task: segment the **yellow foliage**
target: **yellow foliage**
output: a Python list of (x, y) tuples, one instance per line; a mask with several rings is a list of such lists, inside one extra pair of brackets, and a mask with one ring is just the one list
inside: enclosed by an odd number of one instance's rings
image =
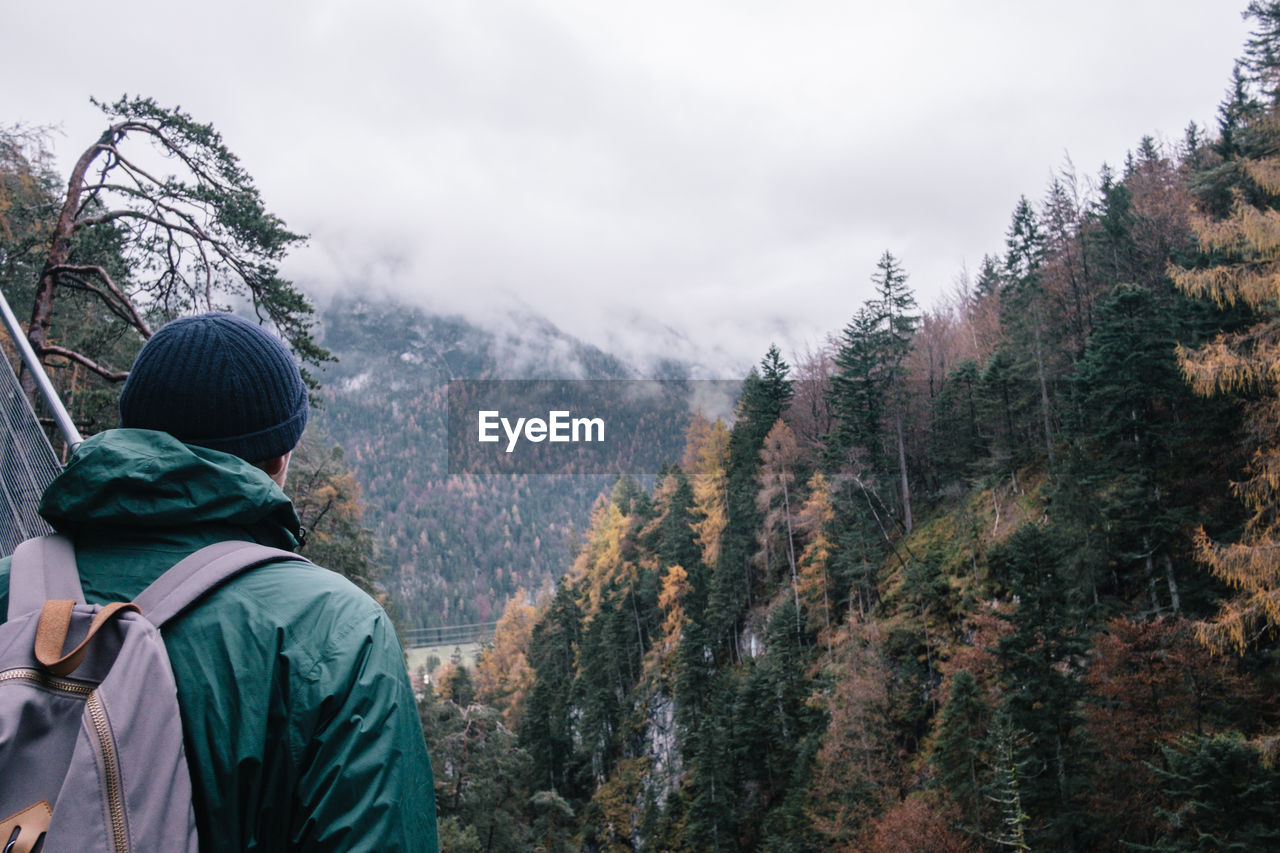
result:
[(1217, 335), (1214, 340), (1194, 350), (1189, 350), (1179, 346), (1177, 350), (1183, 372), (1195, 391), (1204, 396), (1225, 393), (1257, 391), (1270, 392), (1280, 386), (1280, 344), (1266, 340), (1255, 340), (1247, 349), (1245, 338), (1252, 335)]
[(727, 524), (727, 470), (729, 447), (729, 430), (720, 419), (709, 424), (699, 415), (688, 430), (685, 458), (691, 466), (687, 470), (694, 497), (694, 514), (700, 518), (692, 526), (701, 551), (704, 565), (714, 566), (718, 560), (721, 536)]
[(451, 685), (460, 665), (451, 660), (442, 663), (431, 676), (432, 681), (436, 695), (443, 699), (453, 700)]
[(1266, 192), (1275, 195), (1280, 195), (1280, 160), (1273, 158), (1262, 160), (1247, 160), (1243, 162), (1244, 171), (1247, 176)]
[(522, 587), (507, 603), (496, 627), (492, 645), (486, 649), (476, 663), (474, 681), (479, 699), (501, 711), (504, 723), (509, 729), (518, 730), (526, 701), (535, 681), (535, 674), (527, 659), (537, 612), (535, 606), (529, 602), (527, 592)]
[(634, 831), (640, 820), (639, 807), (644, 779), (649, 770), (649, 758), (629, 758), (621, 761), (607, 779), (592, 795), (592, 822), (598, 850), (602, 853), (629, 853), (634, 849), (631, 842)]
[(661, 582), (658, 603), (664, 614), (662, 649), (665, 654), (675, 650), (682, 635), (686, 619), (683, 603), (685, 597), (691, 588), (687, 572), (682, 566), (674, 565), (669, 567)]
[(1259, 209), (1238, 200), (1229, 218), (1222, 220), (1216, 220), (1194, 214), (1190, 221), (1202, 250), (1226, 254), (1230, 257), (1253, 264), (1270, 262), (1280, 258), (1280, 213), (1270, 209)]
[[(1236, 591), (1212, 620), (1198, 624), (1196, 633), (1207, 646), (1219, 652), (1230, 649), (1243, 653), (1263, 631), (1275, 632), (1280, 623), (1280, 573), (1276, 559), (1280, 551), (1280, 419), (1280, 275), (1280, 212), (1270, 207), (1261, 208), (1246, 204), (1240, 195), (1230, 215), (1220, 221), (1197, 215), (1191, 222), (1202, 250), (1229, 258), (1229, 262), (1200, 270), (1170, 269), (1175, 283), (1191, 296), (1210, 299), (1220, 306), (1245, 303), (1260, 320), (1243, 332), (1221, 335), (1196, 350), (1179, 349), (1178, 356), (1185, 375), (1197, 393), (1208, 395), (1231, 392), (1251, 392), (1262, 398), (1248, 407), (1251, 440), (1257, 443), (1247, 478), (1233, 487), (1251, 513), (1240, 541), (1226, 545), (1211, 541), (1201, 528), (1196, 539), (1198, 555), (1209, 571)], [(1280, 193), (1280, 158), (1270, 157), (1243, 163), (1244, 174), (1266, 192)], [(1275, 129), (1275, 114), (1266, 119)]]
[(622, 560), (622, 546), (631, 521), (608, 498), (600, 498), (593, 509), (587, 541), (579, 551), (569, 574), (569, 580), (579, 586), (584, 622), (590, 622), (599, 611), (604, 589), (613, 581), (620, 579), (634, 569)]
[(1262, 268), (1239, 265), (1223, 265), (1210, 268), (1191, 270), (1172, 267), (1169, 272), (1176, 285), (1190, 296), (1212, 300), (1218, 307), (1232, 306), (1239, 302), (1254, 306), (1264, 305), (1270, 300), (1275, 300), (1280, 291), (1280, 280), (1272, 263)]
[(806, 608), (810, 628), (830, 629), (831, 604), (828, 589), (827, 569), (833, 546), (826, 533), (827, 527), (834, 517), (834, 510), (826, 481), (821, 472), (815, 472), (810, 481), (810, 494), (798, 514), (798, 526), (808, 540), (798, 560), (798, 596)]

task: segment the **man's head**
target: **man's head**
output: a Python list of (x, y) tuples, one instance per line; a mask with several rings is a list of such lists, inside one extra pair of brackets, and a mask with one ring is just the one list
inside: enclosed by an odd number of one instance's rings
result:
[(124, 386), (119, 403), (121, 427), (161, 430), (186, 443), (230, 453), (261, 467), (281, 483), (288, 455), (300, 439), (308, 417), (307, 390), (293, 356), (279, 339), (250, 321), (228, 313), (211, 313), (172, 321), (154, 334), (141, 349)]

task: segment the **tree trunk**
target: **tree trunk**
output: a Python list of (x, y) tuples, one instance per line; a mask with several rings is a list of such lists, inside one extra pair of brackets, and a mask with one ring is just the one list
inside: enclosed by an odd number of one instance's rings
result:
[(900, 408), (895, 408), (895, 423), (899, 466), (900, 470), (904, 519), (904, 528), (906, 533), (912, 532), (913, 524), (907, 467), (905, 456), (905, 447), (903, 433), (901, 412)]
[(792, 520), (789, 505), (789, 496), (785, 476), (780, 477), (783, 490), (784, 506), (787, 534), (787, 556), (790, 569), (794, 600), (799, 626), (800, 610), (800, 605), (798, 597), (798, 578), (796, 561), (794, 549), (794, 538)]
[[(91, 164), (111, 141), (117, 129), (113, 126), (103, 133), (99, 140), (82, 154), (75, 165), (68, 182), (67, 192), (52, 235), (50, 247), (36, 290), (27, 336), (38, 359), (44, 355), (58, 284), (55, 270), (66, 263), (69, 257), (77, 217), (80, 211), (82, 192), (85, 186), (84, 178)], [(20, 375), (22, 389), (34, 407), (38, 402), (38, 389), (35, 379), (23, 365)]]
[(1041, 321), (1039, 304), (1033, 312), (1034, 348), (1041, 394), (1041, 398), (1047, 455), (1048, 462), (1052, 465), (1054, 461), (1053, 439), (1051, 424), (1050, 404), (1042, 346), (1041, 335)]
[(1179, 589), (1174, 575), (1174, 571), (1172, 561), (1170, 557), (1167, 553), (1162, 553), (1160, 559), (1165, 571), (1165, 578), (1170, 591), (1172, 609), (1176, 614), (1180, 609), (1180, 598)]

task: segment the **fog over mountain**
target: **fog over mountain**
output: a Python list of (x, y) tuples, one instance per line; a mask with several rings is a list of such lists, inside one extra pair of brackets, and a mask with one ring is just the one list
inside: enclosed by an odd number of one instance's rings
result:
[(482, 4), (226, 2), (216, 10), (145, 0), (110, 14), (84, 0), (57, 4), (57, 18), (92, 29), (93, 49), (63, 51), (49, 62), (50, 14), (41, 4), (8, 4), (0, 71), (10, 80), (1, 121), (61, 127), (53, 146), (62, 174), (102, 129), (102, 117), (87, 101), (140, 94), (214, 124), (260, 186), (270, 209), (311, 239), (284, 267), (308, 294), (394, 294), (430, 311), (493, 325), (513, 311), (542, 315), (579, 340), (640, 359), (655, 352), (691, 353), (722, 377), (737, 375), (775, 342), (791, 353), (837, 329), (868, 294), (876, 260), (886, 248), (900, 258), (925, 306), (933, 304), (988, 252), (999, 253), (1019, 195), (1037, 200), (1069, 155), (1085, 184), (1106, 161), (1117, 168), (1145, 133), (1175, 148), (1189, 120), (1211, 127), (1246, 26), (1236, 4), (1203, 0), (1052, 4), (923, 0), (876, 6), (817, 0), (785, 5), (733, 2), (600, 3), (499, 0)]

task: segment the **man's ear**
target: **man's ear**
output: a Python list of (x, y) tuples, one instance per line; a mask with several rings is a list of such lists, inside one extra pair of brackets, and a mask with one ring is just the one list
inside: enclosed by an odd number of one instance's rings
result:
[(281, 456), (259, 462), (254, 465), (264, 471), (278, 485), (283, 489), (287, 473), (292, 451), (289, 451)]

